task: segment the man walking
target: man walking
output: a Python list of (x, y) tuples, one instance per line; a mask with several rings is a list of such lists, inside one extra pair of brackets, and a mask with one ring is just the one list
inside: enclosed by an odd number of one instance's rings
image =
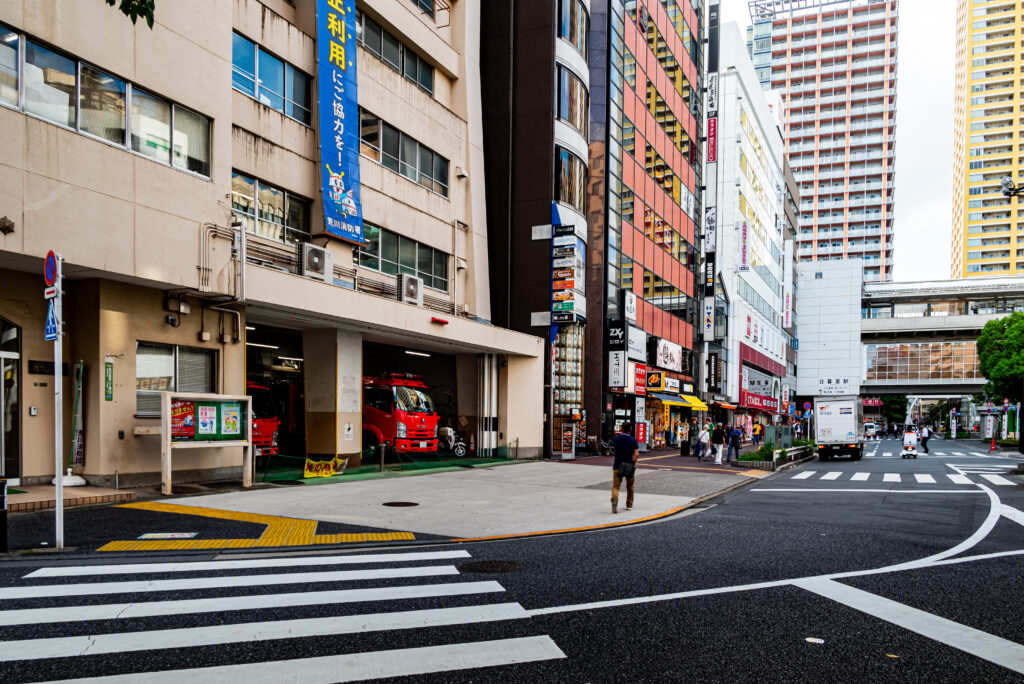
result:
[(735, 426), (727, 432), (728, 444), (728, 449), (726, 462), (731, 463), (734, 453), (738, 461), (740, 453), (741, 433), (739, 426)]
[(927, 443), (931, 433), (929, 428), (926, 425), (921, 427), (920, 434), (920, 443), (926, 454), (929, 453)]
[(613, 483), (611, 495), (612, 514), (616, 514), (618, 510), (619, 491), (623, 479), (626, 479), (627, 489), (626, 509), (631, 511), (634, 501), (634, 485), (636, 464), (639, 454), (639, 445), (637, 441), (632, 435), (632, 426), (628, 421), (622, 424), (621, 432), (615, 436), (613, 442), (615, 455), (613, 466)]
[(752, 441), (754, 446), (757, 447), (760, 442), (762, 431), (762, 427), (760, 421), (754, 423), (752, 430)]
[(725, 432), (719, 423), (712, 432), (711, 440), (712, 444), (712, 450), (714, 453), (714, 465), (722, 465), (722, 451), (725, 440)]

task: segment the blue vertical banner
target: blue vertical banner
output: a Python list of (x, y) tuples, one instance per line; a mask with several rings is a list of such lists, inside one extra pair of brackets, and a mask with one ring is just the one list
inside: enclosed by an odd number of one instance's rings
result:
[(319, 149), (321, 170), (322, 196), (326, 233), (342, 239), (363, 243), (363, 235), (359, 179), (359, 116), (357, 96), (355, 0), (317, 0), (317, 72), (319, 111)]

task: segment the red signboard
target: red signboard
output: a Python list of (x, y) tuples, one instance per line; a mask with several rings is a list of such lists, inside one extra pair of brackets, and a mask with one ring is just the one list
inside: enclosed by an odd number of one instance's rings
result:
[(777, 412), (779, 407), (779, 403), (777, 399), (749, 392), (741, 389), (740, 396), (740, 405), (744, 407), (757, 409), (772, 412)]
[(641, 396), (646, 395), (647, 371), (647, 365), (638, 363), (635, 366), (635, 394)]
[(881, 399), (863, 399), (863, 406), (872, 407), (878, 407), (883, 405)]
[(717, 118), (708, 118), (708, 125), (707, 148), (707, 162), (712, 163), (717, 162)]
[(641, 421), (636, 424), (636, 431), (635, 437), (638, 443), (644, 444), (647, 440), (647, 424), (645, 421)]
[(554, 281), (553, 286), (553, 290), (570, 290), (574, 288), (575, 284), (574, 280), (570, 279), (571, 280), (558, 280)]

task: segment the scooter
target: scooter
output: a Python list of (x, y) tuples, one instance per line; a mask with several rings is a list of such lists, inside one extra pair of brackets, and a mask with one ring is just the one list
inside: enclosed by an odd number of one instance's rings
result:
[(468, 453), (468, 448), (466, 444), (454, 429), (450, 427), (441, 427), (438, 431), (438, 442), (439, 450), (444, 450), (460, 458), (465, 457)]

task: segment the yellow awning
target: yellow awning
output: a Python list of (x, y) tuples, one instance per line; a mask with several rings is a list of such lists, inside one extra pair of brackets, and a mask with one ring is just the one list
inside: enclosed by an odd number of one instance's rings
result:
[(688, 409), (691, 405), (687, 401), (677, 395), (655, 392), (648, 393), (649, 397), (655, 398), (664, 405), (669, 406), (687, 407)]
[(692, 408), (699, 411), (708, 411), (708, 406), (698, 398), (693, 396), (687, 395), (680, 395), (682, 399), (685, 399)]

